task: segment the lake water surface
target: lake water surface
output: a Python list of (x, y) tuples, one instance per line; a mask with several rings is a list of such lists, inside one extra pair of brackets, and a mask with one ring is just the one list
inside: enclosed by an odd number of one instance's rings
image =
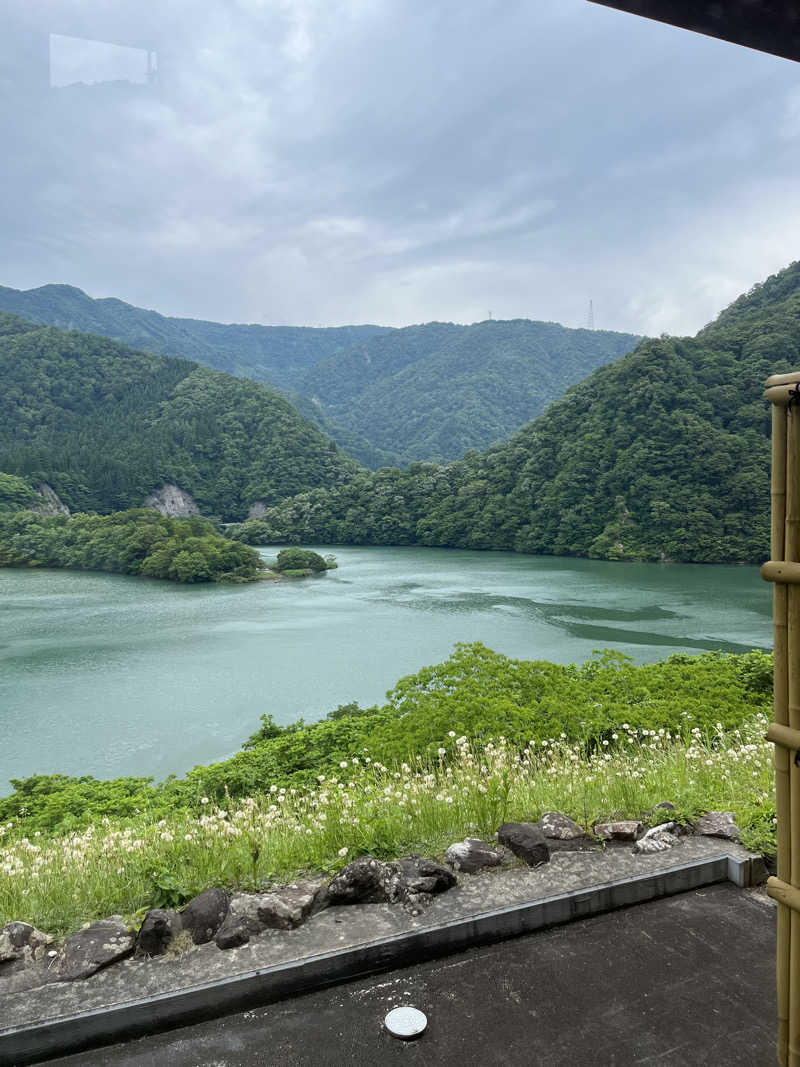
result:
[(163, 776), (229, 756), (258, 727), (260, 714), (270, 712), (279, 723), (317, 719), (342, 702), (377, 703), (401, 676), (448, 657), (456, 641), (479, 641), (512, 657), (582, 662), (603, 646), (621, 649), (640, 662), (657, 660), (675, 651), (740, 650), (771, 647), (771, 590), (754, 567), (635, 564), (438, 549), (335, 547), (340, 569), (303, 581), (235, 586), (183, 586), (139, 578), (50, 570), (0, 570), (0, 796), (10, 791), (6, 780), (36, 773)]

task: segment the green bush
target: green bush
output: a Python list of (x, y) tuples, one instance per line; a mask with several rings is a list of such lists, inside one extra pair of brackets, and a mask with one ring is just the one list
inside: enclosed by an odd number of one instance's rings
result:
[(324, 558), (314, 551), (302, 549), (298, 547), (291, 547), (280, 551), (273, 569), (280, 572), (301, 572), (308, 570), (315, 572), (321, 572), (327, 570), (328, 566)]

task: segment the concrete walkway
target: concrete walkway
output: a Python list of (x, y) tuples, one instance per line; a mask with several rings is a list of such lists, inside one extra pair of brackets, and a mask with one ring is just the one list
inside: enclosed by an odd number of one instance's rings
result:
[[(641, 1064), (671, 1067), (741, 1065), (767, 1067), (774, 1063), (774, 906), (759, 890), (739, 890), (725, 883), (647, 903), (435, 961), (335, 987), (239, 1014), (116, 1046), (47, 1062), (64, 1067), (369, 1067), (379, 1064), (475, 1067), (628, 1067)], [(402, 1004), (412, 1004), (428, 1014), (428, 1031), (414, 1043), (392, 1039), (381, 1025), (387, 1010)]]

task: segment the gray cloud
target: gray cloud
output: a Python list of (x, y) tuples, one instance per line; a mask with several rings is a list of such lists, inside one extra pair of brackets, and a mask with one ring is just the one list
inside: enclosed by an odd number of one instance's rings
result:
[[(797, 187), (800, 129), (800, 66), (574, 0), (456, 2), (447, 0), (227, 0), (223, 3), (68, 0), (26, 4), (12, 0), (0, 79), (5, 98), (0, 133), (8, 151), (0, 216), (0, 282), (20, 288), (60, 280), (170, 313), (217, 319), (282, 323), (409, 322), (527, 316), (582, 326), (591, 297), (598, 326), (642, 332), (692, 333), (750, 284), (797, 258), (800, 239)], [(157, 87), (119, 82), (43, 89), (35, 78), (42, 30), (157, 48), (160, 73)], [(52, 70), (59, 80), (140, 77), (142, 55), (60, 38)]]

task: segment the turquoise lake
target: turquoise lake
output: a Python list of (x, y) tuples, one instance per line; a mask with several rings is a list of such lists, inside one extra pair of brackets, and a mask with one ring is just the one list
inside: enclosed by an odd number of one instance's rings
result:
[(376, 703), (401, 676), (446, 658), (456, 642), (478, 641), (513, 657), (571, 662), (587, 660), (595, 649), (614, 646), (640, 662), (657, 660), (673, 652), (738, 651), (771, 647), (771, 590), (754, 567), (635, 564), (437, 549), (322, 547), (336, 555), (340, 569), (303, 581), (235, 586), (183, 586), (146, 579), (53, 570), (0, 570), (0, 794), (9, 793), (8, 778), (43, 773), (102, 776), (149, 775), (159, 778), (231, 755), (258, 726), (261, 713), (270, 712), (279, 723), (320, 718), (341, 702)]

